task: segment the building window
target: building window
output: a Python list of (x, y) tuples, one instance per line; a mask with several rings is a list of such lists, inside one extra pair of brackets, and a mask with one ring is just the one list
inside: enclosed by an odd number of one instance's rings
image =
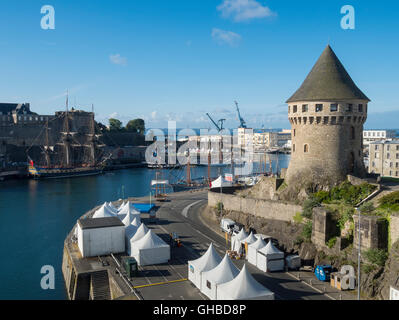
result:
[(211, 285), (210, 281), (207, 281), (207, 285), (206, 283), (208, 289), (211, 289)]
[(387, 151), (390, 151), (390, 147), (391, 146), (387, 145)]
[(374, 160), (372, 163), (372, 167), (376, 167)]
[(396, 146), (396, 151), (399, 151), (399, 145)]
[(288, 106), (288, 113), (290, 113), (290, 106)]
[(346, 110), (346, 112), (352, 112), (353, 110), (353, 105), (352, 104), (348, 104)]
[(338, 104), (331, 104), (330, 107), (330, 111), (333, 112), (337, 112), (338, 110)]
[(310, 145), (306, 144), (304, 146), (304, 153), (308, 153), (309, 151), (309, 146)]
[(297, 111), (297, 105), (294, 105), (293, 108), (293, 113), (296, 113)]
[(378, 159), (379, 159), (379, 152), (375, 152), (375, 158)]
[(361, 104), (359, 104), (358, 107), (359, 112), (363, 112), (363, 105)]
[(293, 135), (295, 138), (296, 134), (296, 129), (293, 129)]
[(315, 107), (316, 112), (322, 112), (323, 108), (323, 104), (316, 104), (316, 109)]
[(308, 106), (309, 105), (306, 104), (302, 105), (302, 112), (308, 112)]
[(396, 153), (396, 159), (399, 159), (399, 153)]
[(387, 153), (386, 157), (388, 158), (386, 159), (390, 159), (390, 153)]
[(294, 143), (293, 145), (293, 152), (297, 151), (296, 150), (296, 147)]
[(396, 168), (399, 168), (399, 162), (396, 162)]

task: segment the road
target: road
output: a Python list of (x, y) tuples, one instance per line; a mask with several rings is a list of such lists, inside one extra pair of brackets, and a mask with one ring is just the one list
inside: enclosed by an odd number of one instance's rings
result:
[[(218, 253), (223, 257), (229, 246), (221, 235), (217, 233), (204, 224), (200, 218), (200, 213), (206, 205), (207, 199), (207, 191), (199, 191), (201, 192), (183, 193), (177, 193), (169, 196), (170, 202), (163, 203), (158, 211), (157, 216), (159, 220), (157, 227), (166, 233), (176, 232), (182, 240), (183, 246), (181, 249), (187, 252), (186, 256), (188, 260), (192, 260), (201, 256), (208, 248), (212, 241)], [(331, 298), (323, 293), (298, 280), (290, 274), (286, 272), (264, 273), (249, 263), (246, 263), (248, 269), (257, 281), (261, 283), (270, 290), (275, 293), (276, 300), (330, 300)], [(241, 259), (234, 262), (240, 270), (245, 262)]]

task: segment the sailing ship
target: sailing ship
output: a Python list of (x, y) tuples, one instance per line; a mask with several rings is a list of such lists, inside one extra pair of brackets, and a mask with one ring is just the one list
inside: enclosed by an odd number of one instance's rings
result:
[[(56, 144), (60, 147), (62, 155), (58, 161), (52, 161), (57, 156), (54, 152), (54, 146), (49, 146), (49, 124), (47, 119), (45, 129), (46, 134), (45, 143), (43, 150), (45, 161), (45, 165), (36, 165), (34, 161), (28, 156), (29, 168), (28, 166), (29, 175), (35, 179), (67, 178), (74, 177), (89, 176), (98, 175), (102, 173), (105, 167), (106, 160), (99, 161), (97, 150), (102, 147), (95, 132), (94, 112), (91, 113), (89, 131), (85, 140), (85, 144), (81, 144), (74, 139), (75, 132), (70, 131), (68, 104), (68, 97), (67, 95), (66, 110), (62, 115), (64, 118), (64, 127), (65, 131), (60, 133), (62, 134), (61, 140)], [(78, 146), (84, 153), (82, 161), (74, 161), (75, 149)], [(88, 150), (89, 155), (85, 158), (85, 150)]]

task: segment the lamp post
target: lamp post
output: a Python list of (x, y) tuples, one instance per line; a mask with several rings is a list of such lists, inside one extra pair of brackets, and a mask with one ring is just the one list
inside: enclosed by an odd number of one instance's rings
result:
[(360, 274), (361, 270), (360, 266), (361, 262), (361, 233), (360, 229), (361, 225), (360, 226), (361, 213), (359, 208), (356, 208), (356, 210), (358, 214), (358, 300), (360, 300)]

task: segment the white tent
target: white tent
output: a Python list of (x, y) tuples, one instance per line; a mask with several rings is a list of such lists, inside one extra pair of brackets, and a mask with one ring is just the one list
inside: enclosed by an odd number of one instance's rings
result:
[(255, 266), (257, 265), (257, 253), (258, 251), (266, 246), (266, 242), (261, 238), (263, 237), (259, 237), (257, 241), (248, 246), (248, 251), (247, 258), (248, 262)]
[(141, 224), (137, 219), (138, 218), (134, 218), (134, 219), (130, 225), (125, 228), (125, 235), (128, 241), (134, 236)]
[(134, 218), (132, 217), (138, 216), (140, 219), (140, 212), (135, 209), (128, 201), (124, 206), (119, 209), (117, 214), (119, 218), (123, 221), (127, 216), (128, 215), (132, 216), (130, 218), (132, 222)]
[(206, 296), (212, 300), (217, 300), (217, 286), (224, 283), (228, 282), (234, 279), (240, 272), (240, 271), (233, 263), (227, 254), (226, 255), (217, 267), (207, 272), (203, 272), (201, 282), (202, 280), (201, 290)]
[(231, 239), (231, 250), (233, 251), (237, 251), (239, 254), (241, 251), (241, 240), (247, 238), (248, 236), (243, 227), (237, 235), (233, 235)]
[[(257, 239), (254, 235), (252, 231), (249, 236), (244, 239), (243, 238), (240, 242), (242, 246), (243, 244), (245, 247), (245, 243), (247, 243), (249, 247), (249, 245), (256, 242), (257, 240)], [(249, 252), (245, 252), (247, 256), (248, 253)]]
[(211, 182), (211, 188), (229, 187), (233, 185), (232, 182), (225, 180), (222, 176), (218, 176), (220, 177)]
[(163, 240), (150, 230), (149, 230), (145, 236), (139, 240), (131, 244), (132, 246), (131, 254), (136, 260), (139, 266), (153, 265), (165, 263), (169, 261), (171, 256), (170, 251), (170, 246), (163, 241)]
[(101, 218), (110, 217), (114, 217), (117, 215), (111, 211), (110, 211), (106, 205), (105, 203), (101, 208), (96, 211), (92, 217), (93, 218)]
[(267, 245), (263, 249), (258, 250), (257, 257), (257, 265), (256, 263), (257, 268), (265, 272), (276, 271), (280, 271), (284, 270), (284, 253), (276, 248), (270, 240)]
[(210, 270), (215, 268), (222, 260), (218, 253), (215, 251), (212, 242), (208, 249), (204, 255), (198, 259), (192, 261), (188, 261), (188, 278), (195, 286), (201, 290), (201, 281), (202, 273)]
[[(141, 223), (137, 230), (133, 235), (131, 233), (131, 237), (127, 239), (127, 253), (131, 256), (133, 245), (134, 242), (136, 242), (144, 237), (147, 233), (149, 231), (147, 227), (142, 223)], [(132, 229), (131, 231), (133, 231)], [(130, 233), (130, 230), (129, 231)]]
[(255, 280), (251, 274), (250, 274), (247, 269), (245, 264), (240, 273), (236, 278), (231, 281), (221, 285), (217, 286), (217, 300), (274, 300), (274, 293), (269, 290)]
[(108, 202), (105, 202), (105, 206), (112, 212), (116, 214), (118, 213), (118, 209), (110, 202), (106, 203)]

